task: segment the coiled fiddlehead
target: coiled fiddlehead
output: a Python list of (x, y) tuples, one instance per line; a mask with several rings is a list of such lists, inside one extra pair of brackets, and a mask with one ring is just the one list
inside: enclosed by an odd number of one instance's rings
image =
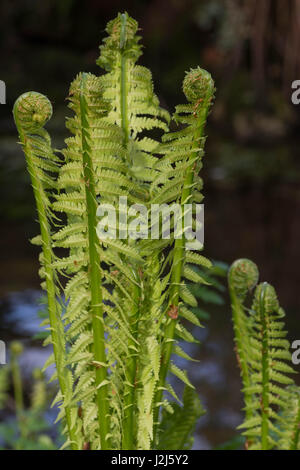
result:
[(230, 287), (236, 296), (243, 301), (247, 295), (253, 290), (257, 283), (259, 278), (259, 274), (258, 269), (255, 263), (250, 260), (246, 259), (239, 259), (232, 264), (229, 271), (229, 279)]
[(15, 103), (13, 111), (14, 118), (19, 134), (22, 147), (25, 154), (28, 168), (31, 178), (34, 183), (33, 188), (35, 196), (46, 209), (48, 218), (50, 216), (49, 207), (49, 190), (53, 190), (56, 186), (55, 179), (55, 174), (58, 170), (58, 160), (52, 150), (50, 136), (43, 127), (52, 116), (52, 107), (51, 103), (47, 97), (37, 92), (27, 92), (20, 96)]
[(15, 104), (14, 111), (14, 115), (17, 120), (19, 125), (27, 132), (33, 133), (34, 131), (39, 129), (43, 127), (50, 119), (52, 115), (53, 111), (52, 105), (48, 98), (40, 93), (34, 92), (27, 92), (19, 97)]
[(204, 69), (198, 67), (187, 72), (183, 82), (183, 91), (188, 101), (191, 103), (199, 102), (201, 100), (211, 100), (214, 94), (215, 90), (214, 82), (212, 78), (210, 73)]

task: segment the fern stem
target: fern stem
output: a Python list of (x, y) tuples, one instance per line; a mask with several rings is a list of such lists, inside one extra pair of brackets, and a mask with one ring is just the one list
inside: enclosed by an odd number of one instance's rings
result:
[[(45, 123), (52, 113), (52, 106), (48, 99), (37, 93), (28, 93), (21, 96), (16, 102), (14, 106), (13, 113), (16, 126), (18, 130), (20, 140), (26, 159), (28, 171), (30, 175), (36, 204), (41, 232), (42, 245), (48, 306), (49, 317), (55, 362), (59, 384), (63, 397), (66, 391), (66, 386), (64, 374), (64, 362), (65, 346), (62, 341), (60, 332), (61, 328), (57, 306), (55, 279), (54, 271), (52, 267), (53, 255), (51, 246), (52, 242), (50, 233), (50, 229), (45, 202), (44, 188), (37, 174), (35, 165), (33, 161), (33, 151), (30, 136), (30, 132), (34, 133), (34, 129), (28, 129), (28, 134), (23, 127), (23, 119), (20, 118), (20, 114), (26, 112), (22, 101), (30, 99), (32, 104), (37, 107), (36, 113), (31, 116), (26, 116), (26, 124), (28, 127), (28, 118), (33, 119), (33, 127), (41, 118)], [(65, 411), (68, 430), (71, 446), (74, 451), (78, 448), (75, 429), (71, 422), (71, 412), (69, 407), (65, 407)], [(41, 110), (38, 109), (39, 101), (46, 100), (49, 107), (50, 111), (48, 116), (40, 115)], [(34, 116), (36, 120), (34, 123)]]
[[(248, 366), (243, 345), (245, 338), (243, 335), (243, 325), (241, 319), (244, 314), (243, 308), (238, 298), (232, 285), (232, 281), (230, 279), (229, 284), (229, 291), (231, 300), (231, 304), (233, 317), (233, 324), (235, 337), (236, 347), (236, 352), (238, 356), (238, 360), (241, 372), (243, 384), (245, 388), (250, 387), (250, 379)], [(249, 400), (250, 395), (245, 392), (246, 413), (246, 417), (249, 418), (252, 414), (248, 409), (247, 404)]]
[(100, 261), (100, 242), (96, 232), (97, 218), (96, 220), (97, 205), (93, 164), (89, 142), (90, 138), (90, 130), (88, 118), (88, 107), (85, 96), (86, 91), (85, 86), (86, 75), (83, 73), (81, 82), (80, 105), (80, 110), (82, 134), (82, 151), (86, 201), (88, 225), (89, 268), (89, 274), (91, 298), (91, 304), (90, 311), (92, 319), (94, 360), (100, 365), (96, 365), (96, 378), (97, 396), (98, 416), (100, 432), (100, 441), (102, 450), (109, 449), (109, 443), (107, 438), (109, 431), (107, 391), (107, 377), (104, 326), (103, 319), (102, 286), (102, 281)]
[(260, 315), (262, 327), (262, 388), (261, 405), (262, 421), (261, 430), (261, 446), (262, 450), (268, 450), (268, 440), (269, 424), (268, 420), (269, 402), (269, 379), (270, 381), (269, 372), (269, 346), (268, 327), (266, 319), (266, 308), (265, 310), (267, 287), (267, 283), (263, 283), (260, 295), (259, 301), (260, 311)]
[[(134, 449), (134, 414), (136, 378), (137, 361), (135, 340), (137, 335), (138, 327), (138, 317), (140, 294), (140, 288), (134, 284), (132, 294), (133, 308), (129, 315), (130, 315), (129, 321), (132, 338), (128, 339), (130, 355), (126, 367), (126, 383), (124, 393), (124, 414), (122, 426), (122, 450), (130, 450)], [(130, 132), (129, 128), (128, 105), (128, 59), (125, 52), (127, 23), (128, 15), (125, 13), (120, 15), (121, 19), (120, 42), (120, 54), (121, 58), (120, 71), (120, 103), (121, 125), (123, 132), (123, 144), (126, 149), (129, 141)], [(133, 269), (133, 274), (138, 282), (137, 270)]]
[(124, 134), (124, 143), (126, 147), (129, 140), (129, 136), (128, 113), (128, 108), (127, 97), (128, 93), (127, 74), (127, 58), (122, 53), (121, 58), (121, 69), (120, 92), (120, 98), (121, 120), (121, 126), (123, 130)]
[[(128, 358), (126, 369), (126, 380), (124, 402), (123, 436), (122, 443), (122, 450), (130, 450), (134, 449), (134, 414), (136, 381), (137, 363), (136, 342), (135, 344), (132, 339), (129, 339), (129, 347), (130, 355)], [(133, 338), (137, 338), (138, 324), (138, 306), (137, 302), (139, 301), (140, 293), (140, 289), (135, 285), (134, 290), (133, 301), (136, 306), (130, 314), (130, 319), (131, 333)]]

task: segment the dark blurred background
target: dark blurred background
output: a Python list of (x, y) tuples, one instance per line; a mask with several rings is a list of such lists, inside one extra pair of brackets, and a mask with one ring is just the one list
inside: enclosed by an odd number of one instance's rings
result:
[[(37, 251), (27, 240), (37, 232), (35, 208), (23, 155), (16, 144), (17, 136), (11, 112), (14, 101), (23, 91), (34, 90), (47, 94), (54, 106), (54, 116), (48, 126), (56, 147), (61, 147), (66, 134), (64, 122), (69, 84), (80, 70), (100, 73), (95, 63), (107, 21), (125, 10), (139, 22), (144, 46), (144, 54), (140, 62), (152, 70), (156, 91), (163, 105), (171, 112), (184, 98), (180, 87), (185, 71), (197, 65), (207, 68), (215, 79), (217, 89), (216, 100), (207, 128), (208, 139), (203, 171), (205, 202), (205, 252), (210, 258), (230, 263), (238, 257), (249, 257), (259, 265), (262, 279), (273, 284), (286, 311), (291, 340), (300, 338), (299, 312), (300, 304), (300, 217), (300, 163), (298, 154), (300, 119), (300, 107), (291, 104), (291, 85), (293, 80), (300, 79), (300, 0), (138, 0), (132, 1), (80, 0), (2, 0), (0, 7), (0, 79), (5, 81), (7, 88), (7, 105), (0, 105), (0, 206), (1, 228), (0, 312), (2, 316), (0, 334), (1, 339), (21, 338), (28, 341), (29, 335), (19, 328), (35, 310), (29, 308), (39, 288)], [(199, 390), (208, 411), (199, 429), (196, 448), (210, 448), (235, 435), (234, 427), (241, 422), (240, 381), (234, 358), (229, 304), (226, 294), (224, 305), (214, 306), (203, 337), (203, 344), (198, 354), (201, 360), (197, 377)]]

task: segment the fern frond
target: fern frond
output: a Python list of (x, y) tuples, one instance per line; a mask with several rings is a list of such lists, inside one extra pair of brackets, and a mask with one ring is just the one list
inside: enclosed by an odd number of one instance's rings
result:
[[(31, 178), (40, 224), (42, 247), (42, 274), (45, 278), (45, 284), (47, 291), (48, 307), (53, 348), (58, 379), (63, 396), (69, 393), (68, 384), (65, 379), (64, 371), (65, 365), (65, 343), (63, 331), (64, 327), (61, 318), (61, 307), (57, 299), (56, 274), (53, 265), (54, 255), (52, 249), (51, 228), (52, 212), (50, 208), (50, 200), (48, 190), (56, 190), (55, 176), (46, 172), (50, 169), (52, 173), (58, 160), (52, 151), (50, 137), (43, 127), (52, 115), (52, 106), (47, 97), (35, 92), (28, 92), (19, 97), (14, 106), (14, 118), (19, 134), (22, 147), (25, 154), (28, 170)], [(69, 433), (72, 443), (72, 448), (76, 449), (78, 445), (75, 428), (71, 421), (71, 410), (66, 407), (65, 412)]]
[[(177, 124), (183, 125), (185, 129), (165, 134), (159, 151), (163, 156), (158, 165), (161, 172), (166, 176), (163, 181), (160, 175), (151, 185), (152, 200), (169, 203), (173, 200), (175, 202), (179, 201), (184, 215), (184, 204), (193, 203), (196, 199), (197, 189), (196, 176), (201, 167), (201, 162), (205, 140), (203, 136), (206, 121), (214, 95), (214, 83), (209, 73), (197, 67), (187, 73), (183, 82), (183, 89), (189, 104), (177, 107), (173, 118)], [(186, 241), (183, 236), (175, 240), (171, 270), (171, 282), (168, 292), (169, 309), (178, 308), (180, 299), (193, 307), (197, 307), (197, 300), (182, 280), (183, 276), (201, 283), (205, 282), (200, 275), (185, 265)], [(160, 375), (160, 388), (164, 387), (173, 347), (173, 341), (176, 329), (177, 318), (170, 318), (165, 327), (163, 353), (164, 359)], [(157, 396), (157, 403), (161, 402), (162, 391), (158, 391)], [(178, 177), (172, 175), (172, 169), (176, 170)], [(181, 189), (176, 194), (176, 187)], [(203, 259), (197, 258), (198, 263)]]

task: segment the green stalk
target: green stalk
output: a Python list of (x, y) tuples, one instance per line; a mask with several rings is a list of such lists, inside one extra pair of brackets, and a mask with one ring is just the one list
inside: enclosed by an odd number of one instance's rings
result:
[[(198, 78), (192, 78), (189, 85), (191, 88), (186, 89), (184, 84), (184, 90), (189, 101), (196, 101), (194, 115), (198, 122), (194, 136), (194, 141), (189, 159), (191, 163), (187, 172), (184, 182), (181, 198), (182, 213), (184, 213), (184, 204), (190, 203), (190, 198), (192, 193), (194, 177), (194, 168), (193, 163), (195, 156), (194, 150), (198, 148), (200, 139), (203, 138), (205, 126), (214, 91), (214, 87), (211, 77), (207, 72), (196, 69)], [(184, 236), (175, 240), (173, 261), (171, 269), (171, 284), (168, 309), (172, 306), (178, 307), (179, 303), (179, 295), (185, 252), (185, 247), (186, 241)], [(165, 339), (163, 349), (159, 383), (158, 387), (159, 389), (156, 396), (156, 403), (161, 403), (165, 383), (169, 368), (171, 356), (173, 348), (177, 319), (170, 319), (169, 317), (165, 332)], [(197, 102), (194, 98), (194, 93), (203, 92), (202, 89), (194, 89), (195, 81), (198, 88), (197, 80), (202, 80), (201, 74), (209, 75), (209, 77), (207, 81), (208, 85), (205, 90), (204, 98), (198, 97)], [(159, 414), (159, 405), (154, 413), (155, 433), (156, 434), (157, 425)], [(189, 79), (189, 73), (185, 80)], [(200, 106), (200, 112), (196, 110)], [(191, 70), (190, 75), (195, 73)]]
[[(126, 381), (124, 395), (124, 410), (123, 429), (122, 450), (130, 450), (134, 449), (134, 414), (136, 383), (137, 359), (136, 344), (133, 339), (129, 339), (129, 347), (130, 355), (127, 360), (126, 373)], [(140, 295), (140, 289), (136, 286), (134, 286), (133, 298), (134, 306), (130, 316), (130, 330), (134, 339), (137, 335), (138, 323), (137, 319), (139, 311), (137, 302)]]
[(260, 312), (260, 316), (262, 327), (262, 386), (261, 409), (262, 416), (261, 435), (261, 446), (262, 450), (268, 450), (268, 439), (269, 425), (268, 421), (269, 399), (269, 345), (268, 326), (266, 320), (266, 311), (265, 307), (267, 290), (267, 283), (264, 283), (261, 289), (259, 301)]
[[(231, 274), (230, 272), (229, 277), (229, 291), (231, 300), (231, 304), (233, 319), (233, 325), (235, 338), (236, 348), (236, 352), (238, 356), (238, 362), (240, 367), (244, 388), (250, 387), (250, 377), (245, 351), (244, 345), (248, 338), (244, 336), (245, 332), (245, 326), (241, 320), (244, 315), (244, 310), (237, 296), (233, 287), (233, 284), (230, 278)], [(246, 419), (248, 419), (252, 416), (252, 412), (248, 408), (247, 404), (250, 402), (251, 394), (244, 392), (244, 395), (246, 407)]]
[[(130, 313), (130, 330), (133, 338), (128, 339), (130, 355), (127, 362), (126, 369), (126, 381), (124, 393), (124, 414), (122, 428), (123, 432), (122, 443), (122, 450), (130, 450), (134, 449), (134, 412), (137, 362), (136, 349), (136, 342), (133, 340), (136, 338), (138, 330), (138, 321), (140, 293), (140, 288), (134, 284), (132, 295), (133, 305), (133, 309)], [(123, 48), (126, 44), (126, 26), (127, 18), (126, 14), (121, 14), (121, 22), (122, 20), (120, 36), (121, 56), (120, 98), (121, 124), (124, 135), (123, 146), (127, 147), (129, 139), (128, 98), (128, 59)], [(138, 277), (136, 269), (132, 269), (137, 282), (138, 282)]]
[(98, 416), (100, 432), (100, 437), (101, 449), (105, 450), (109, 449), (109, 443), (107, 437), (110, 431), (109, 420), (109, 412), (107, 396), (107, 377), (104, 326), (103, 317), (102, 288), (102, 279), (100, 261), (100, 242), (96, 232), (97, 218), (96, 219), (97, 205), (95, 183), (93, 164), (89, 142), (90, 140), (90, 128), (88, 118), (88, 105), (85, 96), (85, 91), (86, 75), (83, 74), (81, 83), (80, 104), (80, 109), (82, 136), (82, 150), (86, 200), (88, 227), (89, 261), (89, 274), (91, 298), (91, 304), (90, 311), (92, 318), (93, 341), (94, 357), (96, 363), (100, 363), (96, 367), (96, 378), (97, 396)]
[(121, 120), (121, 126), (123, 130), (124, 134), (124, 145), (127, 146), (129, 139), (129, 135), (128, 112), (128, 104), (127, 99), (128, 95), (127, 74), (127, 59), (124, 54), (121, 54), (121, 73), (120, 94), (120, 98)]
[[(32, 97), (32, 103), (47, 99), (47, 103), (51, 110), (47, 116), (39, 115), (39, 109), (29, 117), (33, 119), (33, 125), (42, 120), (45, 122), (51, 116), (52, 108), (48, 99), (42, 95), (34, 93), (23, 95), (16, 101), (13, 112), (15, 121), (19, 134), (20, 141), (26, 158), (28, 170), (30, 175), (37, 209), (41, 233), (43, 256), (48, 305), (49, 318), (50, 324), (54, 355), (60, 389), (64, 397), (66, 390), (64, 371), (64, 363), (65, 345), (62, 344), (60, 332), (59, 315), (57, 308), (56, 292), (54, 271), (52, 267), (53, 255), (51, 245), (52, 243), (47, 213), (45, 205), (45, 200), (44, 189), (42, 183), (38, 177), (35, 166), (33, 162), (33, 154), (32, 143), (30, 137), (30, 132), (35, 133), (29, 129), (28, 135), (24, 129), (19, 114), (24, 111), (21, 101)], [(65, 410), (68, 430), (72, 449), (75, 450), (78, 448), (75, 430), (71, 423), (71, 414), (70, 410), (67, 406)]]

